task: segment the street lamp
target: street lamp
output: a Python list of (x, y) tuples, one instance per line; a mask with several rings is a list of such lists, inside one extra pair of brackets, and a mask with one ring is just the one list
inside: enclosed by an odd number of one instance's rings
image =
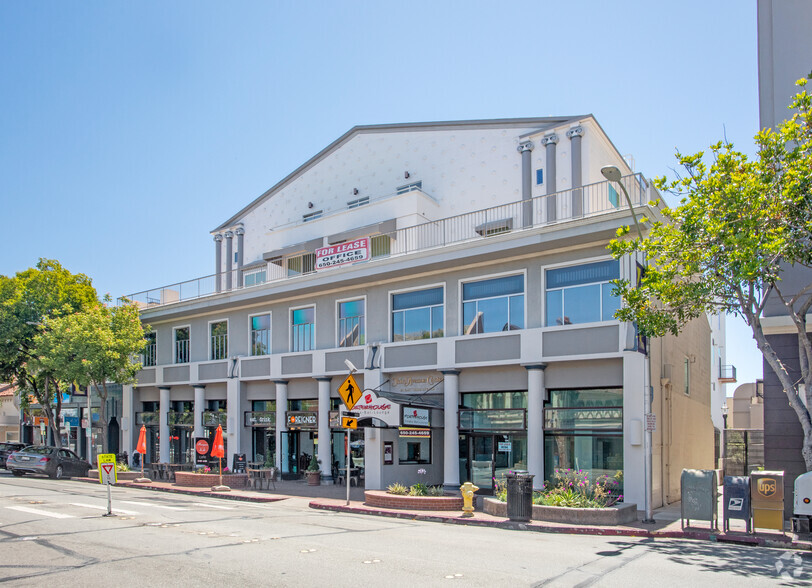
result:
[[(651, 524), (655, 522), (653, 515), (652, 502), (652, 432), (649, 427), (648, 416), (651, 412), (653, 389), (651, 385), (651, 357), (646, 350), (646, 367), (648, 372), (646, 380), (647, 384), (644, 393), (644, 417), (645, 421), (644, 450), (645, 455), (644, 468), (644, 496), (646, 517), (642, 522)], [(613, 165), (606, 165), (601, 168), (601, 173), (607, 180), (620, 186), (625, 198), (641, 241), (643, 240), (643, 235), (627, 190), (621, 180), (622, 176), (618, 167)]]
[(633, 208), (631, 200), (627, 191), (621, 180), (622, 176), (618, 167), (613, 165), (608, 165), (601, 168), (601, 173), (608, 181), (613, 182), (619, 185), (625, 197), (639, 236), (642, 241), (643, 238), (642, 232)]

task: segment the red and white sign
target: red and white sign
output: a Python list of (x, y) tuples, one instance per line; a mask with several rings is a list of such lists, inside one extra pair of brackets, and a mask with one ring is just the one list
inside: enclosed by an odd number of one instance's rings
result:
[(197, 453), (203, 455), (207, 454), (209, 450), (209, 444), (205, 439), (201, 439), (197, 441), (195, 447)]
[(369, 238), (365, 237), (363, 238), (331, 246), (316, 249), (315, 254), (316, 258), (315, 263), (315, 269), (319, 270), (355, 262), (368, 260), (370, 256)]
[[(359, 401), (353, 406), (352, 413), (357, 415), (359, 421), (366, 418), (373, 418), (381, 420), (390, 426), (399, 426), (400, 413), (400, 405), (384, 398), (378, 397), (376, 393), (372, 391), (365, 391)], [(341, 413), (346, 412), (342, 405)]]

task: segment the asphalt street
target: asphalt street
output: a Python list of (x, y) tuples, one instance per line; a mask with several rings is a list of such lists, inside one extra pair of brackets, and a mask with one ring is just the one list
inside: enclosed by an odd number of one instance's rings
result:
[(0, 472), (0, 581), (15, 586), (65, 585), (184, 586), (446, 586), (453, 584), (468, 586), (720, 586), (809, 585), (812, 575), (812, 553), (694, 541), (638, 539), (535, 533), (310, 510), (307, 498), (292, 498), (272, 503), (254, 503), (112, 487), (114, 517), (107, 517), (107, 490), (100, 485), (32, 477), (14, 478), (4, 471)]

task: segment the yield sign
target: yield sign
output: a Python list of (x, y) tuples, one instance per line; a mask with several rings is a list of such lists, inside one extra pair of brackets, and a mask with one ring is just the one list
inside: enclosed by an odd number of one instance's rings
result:
[(352, 375), (350, 374), (341, 385), (338, 390), (338, 392), (342, 399), (348, 411), (352, 410), (352, 409), (361, 397), (362, 392)]
[(102, 484), (114, 484), (117, 482), (116, 463), (116, 458), (115, 454), (99, 454), (98, 459), (100, 482)]

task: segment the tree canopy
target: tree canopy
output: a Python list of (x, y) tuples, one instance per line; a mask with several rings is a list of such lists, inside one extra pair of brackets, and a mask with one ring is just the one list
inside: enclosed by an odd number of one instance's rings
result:
[[(792, 116), (776, 129), (765, 129), (755, 136), (757, 154), (751, 159), (727, 142), (712, 144), (709, 154), (676, 155), (684, 174), (674, 179), (658, 178), (655, 185), (681, 197), (679, 206), (664, 209), (666, 221), (652, 223), (646, 238), (629, 239), (627, 226), (609, 246), (615, 258), (641, 251), (647, 259), (647, 270), (637, 284), (621, 279), (616, 284), (625, 304), (616, 316), (622, 320), (636, 321), (641, 331), (650, 336), (678, 333), (689, 321), (704, 314), (723, 312), (739, 314), (752, 329), (754, 339), (768, 364), (776, 374), (804, 432), (803, 456), (808, 470), (812, 470), (812, 423), (807, 406), (812, 406), (812, 343), (806, 329), (807, 314), (812, 306), (812, 281), (792, 290), (782, 279), (786, 272), (808, 269), (812, 261), (812, 100), (805, 90), (806, 80), (798, 80), (799, 92), (791, 102)], [(765, 337), (763, 323), (765, 308), (777, 300), (797, 333), (802, 377), (794, 377)], [(801, 389), (807, 398), (801, 400)]]

